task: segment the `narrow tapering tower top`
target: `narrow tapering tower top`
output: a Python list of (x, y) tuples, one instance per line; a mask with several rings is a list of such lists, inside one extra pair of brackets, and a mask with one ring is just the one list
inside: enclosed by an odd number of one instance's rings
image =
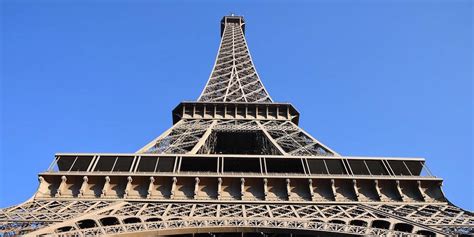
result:
[(224, 16), (221, 21), (221, 36), (222, 38), (225, 28), (226, 24), (229, 23), (235, 23), (240, 25), (242, 29), (242, 31), (245, 35), (245, 22), (243, 17), (241, 16), (236, 16), (233, 14), (229, 15), (231, 16)]
[(272, 102), (271, 98), (262, 83), (257, 73), (250, 54), (244, 34), (245, 30), (245, 22), (242, 16), (232, 16), (224, 16), (221, 22), (221, 42), (217, 57), (210, 77), (205, 87), (198, 100), (206, 102)]

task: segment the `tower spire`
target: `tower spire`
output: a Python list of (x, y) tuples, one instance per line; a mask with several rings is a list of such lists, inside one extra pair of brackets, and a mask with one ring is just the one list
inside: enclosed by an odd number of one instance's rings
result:
[(223, 32), (220, 50), (212, 74), (199, 101), (182, 102), (173, 111), (173, 127), (135, 153), (57, 153), (48, 171), (40, 173), (38, 189), (31, 199), (16, 206), (0, 209), (0, 236), (24, 235), (31, 236), (167, 235), (178, 237), (206, 233), (213, 235), (218, 232), (220, 237), (269, 235), (282, 236), (295, 233), (307, 236), (320, 235), (368, 236), (451, 236), (474, 233), (474, 214), (452, 205), (446, 198), (441, 188), (442, 179), (431, 174), (422, 158), (362, 157), (341, 156), (315, 139), (298, 126), (299, 113), (290, 103), (273, 103), (255, 71), (245, 42), (243, 17), (229, 16), (223, 18)]
[(223, 17), (221, 21), (221, 40), (220, 45), (213, 69), (207, 83), (198, 100), (202, 102), (273, 102), (270, 96), (261, 81), (252, 61), (245, 37), (245, 22), (242, 16), (236, 16), (232, 15)]

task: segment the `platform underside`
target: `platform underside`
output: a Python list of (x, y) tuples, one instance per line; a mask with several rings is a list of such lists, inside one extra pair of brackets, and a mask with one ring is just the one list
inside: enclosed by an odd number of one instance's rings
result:
[(459, 233), (471, 233), (474, 228), (474, 214), (462, 210), (447, 203), (429, 203), (397, 204), (390, 203), (366, 204), (313, 204), (309, 205), (295, 204), (257, 204), (243, 203), (239, 204), (185, 203), (173, 203), (91, 200), (32, 200), (20, 205), (0, 210), (0, 228), (7, 234), (29, 234), (34, 235), (47, 234), (67, 236), (75, 236), (129, 234), (136, 236), (189, 234), (196, 233), (294, 233), (316, 236), (324, 232), (354, 235), (379, 235), (394, 234), (405, 236), (416, 234), (441, 235)]

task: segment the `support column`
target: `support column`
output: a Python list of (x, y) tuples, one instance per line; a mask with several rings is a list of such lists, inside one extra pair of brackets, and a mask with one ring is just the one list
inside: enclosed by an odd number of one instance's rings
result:
[(316, 194), (314, 192), (313, 181), (312, 179), (308, 179), (308, 185), (310, 193), (311, 199), (312, 201), (316, 201), (317, 199)]
[(208, 138), (211, 134), (214, 126), (217, 124), (217, 120), (214, 120), (209, 126), (206, 131), (193, 148), (189, 153), (192, 154), (196, 154), (205, 143)]
[(417, 188), (420, 193), (423, 200), (424, 201), (426, 201), (426, 195), (423, 190), (421, 186), (421, 181), (418, 180), (417, 183)]
[(127, 198), (129, 195), (129, 193), (132, 187), (132, 182), (133, 180), (131, 176), (128, 176), (127, 178), (127, 182), (124, 192), (124, 198)]
[(245, 196), (245, 179), (243, 178), (241, 178), (241, 200), (244, 200)]
[(217, 197), (218, 201), (219, 200), (221, 199), (222, 185), (222, 179), (220, 176), (218, 179), (217, 195)]
[(331, 190), (333, 194), (335, 200), (337, 200), (338, 195), (336, 191), (335, 184), (335, 180), (333, 179), (329, 180), (331, 181)]
[(175, 177), (172, 178), (172, 184), (171, 189), (170, 193), (171, 192), (170, 198), (172, 199), (174, 198), (177, 181), (177, 178)]
[(49, 184), (45, 181), (44, 177), (40, 176), (38, 178), (39, 183), (39, 187), (36, 196), (35, 194), (35, 198), (38, 194), (42, 195), (40, 196), (47, 195), (49, 198), (51, 194), (48, 194), (49, 187), (48, 189)]
[(153, 176), (149, 178), (150, 182), (149, 183), (148, 191), (147, 192), (147, 197), (145, 198), (150, 199), (152, 196), (153, 191), (154, 189), (154, 185), (155, 179)]
[(195, 179), (194, 194), (194, 199), (197, 199), (199, 194), (199, 184), (200, 180), (197, 176)]
[(375, 187), (376, 193), (380, 201), (382, 201), (382, 196), (381, 194), (379, 185), (378, 180), (374, 180)]
[(264, 178), (263, 181), (264, 196), (264, 200), (267, 200), (268, 194), (268, 182), (267, 178)]
[(279, 152), (283, 155), (288, 155), (284, 150), (277, 142), (268, 132), (264, 126), (257, 120), (256, 122), (267, 138), (273, 145), (273, 146), (277, 148)]
[(405, 199), (405, 196), (402, 192), (400, 186), (400, 184), (399, 180), (396, 180), (396, 190), (397, 190), (402, 201)]
[(67, 177), (65, 176), (61, 176), (61, 182), (57, 190), (57, 194), (56, 192), (55, 197), (59, 197), (64, 194), (65, 190), (65, 189), (67, 186)]
[(291, 182), (290, 184), (291, 180), (288, 178), (284, 181), (286, 181), (286, 186), (287, 196), (288, 200), (291, 200), (292, 193), (291, 192)]
[(357, 182), (354, 178), (353, 180), (353, 186), (356, 197), (356, 200), (359, 201), (359, 196), (360, 196), (357, 186)]
[(88, 182), (88, 178), (89, 177), (85, 176), (83, 177), (83, 181), (79, 191), (78, 197), (80, 197), (84, 196), (84, 195), (87, 190), (89, 186)]
[(111, 177), (107, 176), (105, 178), (104, 188), (103, 186), (101, 197), (106, 197), (107, 194), (110, 187), (110, 178)]

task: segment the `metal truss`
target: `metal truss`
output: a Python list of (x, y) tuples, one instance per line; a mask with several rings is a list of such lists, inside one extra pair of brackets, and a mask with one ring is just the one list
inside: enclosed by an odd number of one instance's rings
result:
[(211, 75), (198, 101), (217, 102), (215, 101), (226, 102), (273, 102), (263, 85), (256, 71), (251, 58), (244, 35), (243, 29), (244, 22), (241, 20), (237, 22), (225, 22), (219, 50)]
[(159, 233), (192, 233), (200, 228), (207, 228), (217, 232), (230, 228), (258, 228), (296, 230), (303, 230), (308, 233), (315, 232), (333, 232), (357, 235), (385, 235), (410, 236), (414, 234), (458, 234), (464, 231), (472, 231), (474, 227), (474, 214), (467, 212), (448, 204), (388, 204), (378, 205), (356, 204), (313, 204), (309, 205), (293, 204), (266, 204), (262, 203), (252, 204), (161, 203), (153, 202), (98, 201), (35, 200), (21, 205), (1, 210), (0, 215), (0, 228), (7, 234), (16, 231), (12, 223), (21, 223), (24, 233), (31, 231), (31, 235), (50, 234), (61, 236), (96, 235), (161, 231)]
[(373, 207), (375, 209), (383, 211), (383, 212), (393, 214), (401, 217), (408, 218), (417, 222), (420, 223), (431, 226), (442, 227), (445, 225), (452, 226), (464, 226), (462, 225), (470, 226), (474, 226), (474, 214), (463, 210), (459, 208), (452, 205), (415, 205), (417, 206), (409, 205), (401, 205), (381, 204)]
[(289, 103), (274, 103), (262, 83), (253, 64), (244, 34), (245, 24), (242, 17), (228, 16), (222, 19), (220, 47), (211, 75), (197, 102), (182, 102), (173, 111), (173, 126), (134, 154), (58, 154), (48, 171), (39, 174), (39, 186), (35, 196), (26, 202), (16, 206), (0, 209), (0, 236), (28, 235), (67, 236), (88, 236), (122, 234), (144, 234), (167, 235), (198, 233), (284, 231), (318, 235), (324, 233), (376, 236), (457, 235), (474, 233), (474, 214), (457, 207), (448, 202), (441, 189), (442, 179), (435, 177), (428, 170), (428, 177), (422, 174), (426, 167), (422, 158), (383, 158), (343, 157), (317, 140), (298, 126), (299, 112)]
[(210, 127), (212, 120), (186, 120), (179, 123), (175, 124), (170, 131), (165, 132), (162, 137), (155, 141), (155, 142), (145, 153), (155, 153), (162, 154), (160, 153), (171, 154), (182, 154), (190, 152), (195, 145), (199, 142), (201, 138)]
[(338, 154), (330, 149), (301, 129), (296, 125), (290, 121), (267, 121), (262, 124), (264, 128), (267, 132), (276, 142), (281, 148), (283, 148), (288, 155), (299, 155), (303, 156), (308, 155), (318, 155), (333, 156)]
[(61, 221), (68, 219), (80, 214), (97, 210), (108, 206), (113, 202), (100, 200), (96, 201), (68, 200), (35, 200), (20, 205), (2, 209), (0, 212), (0, 219), (7, 220), (17, 220), (23, 222), (27, 221), (42, 222), (47, 222), (49, 223)]
[(280, 155), (303, 156), (340, 156), (335, 152), (311, 136), (291, 121), (263, 120), (240, 120), (236, 119), (230, 120), (183, 119), (162, 135), (151, 145), (149, 145), (142, 149), (143, 153), (172, 154), (187, 154), (205, 153), (209, 152), (211, 144), (210, 140), (215, 139), (211, 134), (217, 131), (239, 132), (244, 131), (257, 131), (262, 132), (265, 136), (279, 152)]
[(55, 223), (64, 221), (78, 216), (84, 213), (88, 213), (100, 210), (111, 205), (113, 201), (104, 201), (100, 200), (96, 201), (68, 200), (31, 200), (22, 204), (6, 208), (0, 210), (0, 233), (7, 235), (26, 234), (35, 230), (43, 228)]

